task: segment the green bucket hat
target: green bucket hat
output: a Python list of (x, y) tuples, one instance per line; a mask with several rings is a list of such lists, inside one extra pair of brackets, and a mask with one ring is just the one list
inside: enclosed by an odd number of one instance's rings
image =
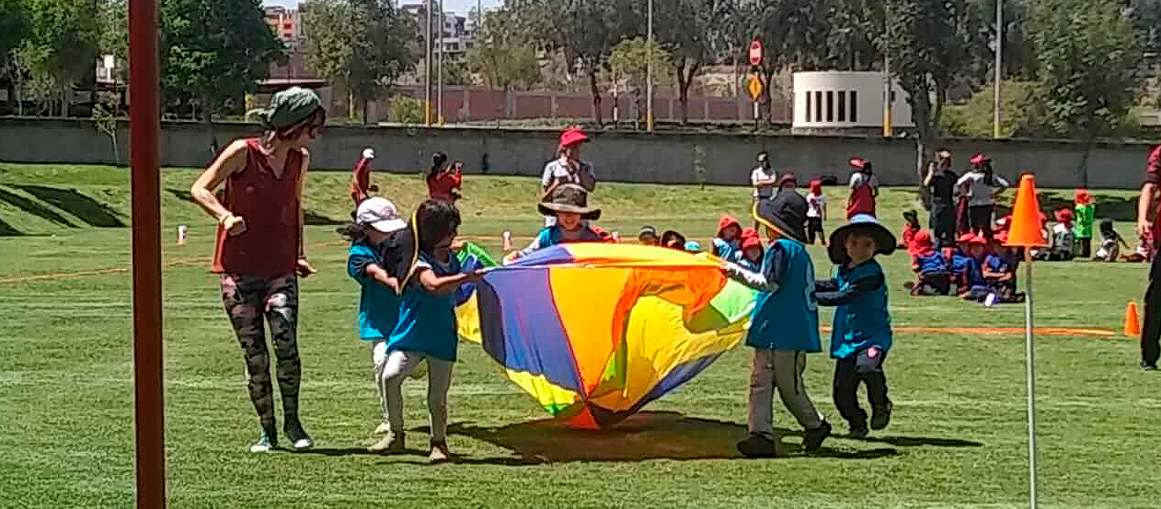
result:
[(306, 119), (321, 107), (321, 101), (317, 94), (311, 90), (299, 87), (293, 87), (274, 94), (269, 107), (253, 111), (259, 116), (264, 125), (270, 129), (280, 129), (294, 125)]

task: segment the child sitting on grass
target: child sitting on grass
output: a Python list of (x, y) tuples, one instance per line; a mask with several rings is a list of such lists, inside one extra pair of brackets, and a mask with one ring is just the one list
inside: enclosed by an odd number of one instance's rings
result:
[(742, 246), (742, 254), (741, 258), (737, 263), (744, 268), (752, 272), (759, 272), (764, 254), (763, 246), (760, 239), (756, 236), (750, 237), (748, 236), (744, 238)]
[(447, 396), (457, 352), (458, 339), (455, 306), (468, 298), (463, 292), (457, 292), (462, 284), (478, 282), (483, 272), (463, 273), (457, 258), (452, 253), (461, 215), (451, 202), (429, 199), (420, 205), (409, 227), (394, 233), (383, 247), (383, 257), (388, 265), (389, 275), (400, 281), (401, 295), (397, 322), (387, 341), (387, 357), (382, 376), (388, 416), (388, 430), (380, 451), (389, 455), (405, 451), (402, 385), (405, 378), (426, 359), (428, 366), (427, 403), (430, 415), (430, 462), (442, 462), (450, 459), (447, 444)]
[(983, 302), (991, 291), (984, 277), (982, 268), (985, 261), (987, 241), (983, 236), (973, 235), (967, 242), (968, 249), (967, 254), (967, 265), (963, 280), (965, 284), (963, 288), (959, 288), (959, 297), (965, 300), (971, 300)]
[(758, 291), (745, 344), (755, 349), (752, 365), (748, 411), (748, 438), (737, 444), (738, 450), (747, 457), (773, 457), (779, 454), (778, 438), (773, 429), (772, 400), (776, 387), (783, 402), (805, 430), (803, 449), (808, 452), (817, 451), (831, 432), (831, 427), (816, 409), (804, 388), (803, 379), (807, 354), (821, 351), (818, 324), (817, 304), (814, 299), (814, 267), (805, 245), (806, 200), (796, 192), (781, 192), (772, 199), (759, 201), (754, 210), (755, 221), (765, 226), (771, 243), (763, 257), (759, 271), (750, 271), (732, 262), (723, 262), (723, 270), (730, 278)]
[(739, 222), (734, 218), (726, 214), (720, 219), (717, 233), (714, 239), (712, 240), (713, 246), (712, 254), (724, 260), (733, 261), (737, 261), (737, 256), (741, 249), (742, 237), (742, 228)]
[(949, 249), (950, 252), (946, 255), (950, 269), (952, 282), (955, 286), (957, 295), (964, 293), (968, 289), (971, 269), (971, 262), (969, 254), (969, 242), (976, 237), (974, 233), (966, 233), (957, 237), (957, 243), (955, 247)]
[(661, 247), (682, 251), (685, 249), (686, 239), (681, 233), (673, 230), (668, 230), (662, 233), (660, 243)]
[(1011, 250), (1005, 245), (1008, 237), (1007, 232), (999, 232), (993, 237), (992, 252), (986, 255), (982, 267), (982, 275), (991, 292), (986, 298), (985, 303), (1016, 303), (1024, 301), (1025, 294), (1017, 292), (1016, 271), (1019, 261)]
[(911, 257), (917, 254), (913, 248), (912, 243), (916, 235), (923, 230), (919, 222), (916, 210), (908, 210), (903, 213), (905, 224), (902, 231), (897, 249), (907, 249)]
[(932, 237), (928, 232), (920, 230), (911, 241), (912, 247), (912, 269), (916, 276), (916, 281), (905, 285), (913, 296), (928, 295), (949, 295), (951, 281), (948, 262), (941, 252), (935, 251)]
[[(399, 311), (399, 280), (387, 274), (386, 265), (380, 252), (380, 245), (394, 232), (404, 228), (408, 225), (400, 218), (394, 204), (385, 198), (371, 197), (362, 201), (357, 210), (355, 222), (337, 231), (351, 243), (348, 253), (347, 271), (349, 276), (360, 284), (361, 290), (357, 323), (360, 339), (370, 344), (372, 353), (374, 382), (380, 404), (381, 422), (374, 432), (375, 435), (386, 434), (389, 430), (386, 395), (386, 380), (384, 375), (387, 359), (387, 341), (397, 322)], [(387, 449), (387, 441), (383, 440), (369, 448), (370, 452), (382, 452)]]
[(1115, 230), (1113, 220), (1109, 219), (1104, 219), (1100, 224), (1099, 228), (1102, 239), (1097, 251), (1093, 258), (1095, 261), (1114, 262), (1118, 259), (1121, 245), (1127, 250), (1130, 246), (1125, 241)]
[(831, 280), (817, 282), (815, 286), (818, 303), (824, 306), (836, 306), (830, 349), (832, 358), (836, 359), (833, 394), (836, 407), (847, 422), (851, 438), (863, 438), (869, 433), (867, 415), (858, 403), (858, 388), (861, 382), (867, 385), (867, 395), (872, 407), (869, 429), (882, 430), (888, 426), (893, 407), (889, 398), (883, 363), (892, 344), (893, 336), (888, 308), (888, 293), (884, 272), (874, 257), (878, 254), (890, 256), (896, 248), (895, 237), (873, 217), (868, 215), (855, 215), (846, 226), (834, 230), (827, 250), (832, 263), (838, 265), (837, 276)]
[(1057, 224), (1052, 228), (1051, 246), (1048, 255), (1048, 260), (1053, 261), (1066, 261), (1074, 259), (1076, 239), (1073, 224), (1074, 214), (1071, 209), (1059, 209), (1054, 213)]
[(563, 243), (582, 242), (604, 242), (599, 234), (585, 224), (585, 220), (598, 220), (601, 214), (600, 210), (587, 206), (587, 190), (576, 184), (560, 184), (551, 190), (548, 201), (537, 204), (542, 215), (555, 217), (555, 224), (542, 230), (534, 240), (523, 250), (510, 252), (504, 259), (504, 264), (509, 264), (538, 250)]

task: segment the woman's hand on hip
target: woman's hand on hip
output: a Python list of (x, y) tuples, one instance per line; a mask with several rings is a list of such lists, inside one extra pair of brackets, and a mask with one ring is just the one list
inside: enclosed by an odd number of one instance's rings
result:
[(244, 218), (230, 214), (222, 219), (221, 224), (230, 236), (236, 236), (246, 232), (247, 228)]
[(317, 270), (304, 258), (297, 259), (296, 272), (297, 275), (302, 278), (306, 278), (313, 274), (317, 273)]

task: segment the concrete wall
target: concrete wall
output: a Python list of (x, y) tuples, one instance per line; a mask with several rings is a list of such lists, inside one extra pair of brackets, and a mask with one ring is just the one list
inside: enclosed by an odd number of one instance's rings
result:
[[(694, 183), (746, 185), (757, 151), (767, 150), (777, 170), (795, 172), (801, 182), (822, 175), (834, 175), (844, 180), (849, 173), (847, 162), (853, 155), (872, 159), (882, 185), (916, 185), (914, 140), (873, 137), (770, 136), (620, 132), (593, 133), (594, 141), (584, 148), (583, 158), (595, 164), (600, 181)], [(545, 162), (553, 157), (558, 133), (554, 131), (473, 128), (327, 127), (311, 149), (314, 169), (350, 170), (364, 146), (375, 147), (379, 157), (377, 167), (394, 171), (422, 171), (430, 165), (430, 153), (439, 150), (465, 162), (468, 173), (478, 173), (486, 153), (490, 174), (515, 175), (539, 175)], [(972, 154), (980, 151), (991, 155), (999, 172), (1014, 181), (1023, 172), (1035, 172), (1041, 187), (1139, 188), (1150, 144), (1098, 143), (1087, 149), (1083, 143), (1036, 140), (984, 140), (948, 139), (939, 144), (954, 152), (956, 169), (964, 168)], [(0, 119), (0, 161), (31, 163), (106, 164), (115, 163), (110, 139), (96, 130), (92, 122), (76, 120)], [(162, 165), (172, 167), (205, 167), (212, 159), (205, 125), (189, 123), (164, 123), (162, 141)], [(223, 146), (232, 138), (259, 134), (255, 124), (215, 124), (217, 138)], [(120, 163), (128, 161), (127, 124), (123, 124), (119, 137)]]

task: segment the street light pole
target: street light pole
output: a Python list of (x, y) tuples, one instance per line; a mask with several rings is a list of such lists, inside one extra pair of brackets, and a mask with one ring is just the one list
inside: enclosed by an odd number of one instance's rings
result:
[(424, 121), (425, 125), (430, 126), (432, 122), (432, 87), (431, 76), (433, 68), (432, 63), (432, 48), (433, 44), (432, 35), (432, 6), (435, 0), (427, 0), (425, 5), (426, 17), (425, 42), (425, 94)]
[(442, 70), (445, 50), (444, 43), (445, 16), (444, 11), (443, 0), (439, 0), (439, 38), (438, 36), (439, 45), (437, 79), (438, 86), (437, 101), (437, 123), (442, 125), (444, 117), (443, 112), (443, 99), (444, 95)]
[(994, 84), (994, 115), (993, 137), (1000, 138), (1000, 126), (1001, 116), (1000, 112), (1001, 90), (1003, 35), (1002, 10), (1003, 0), (996, 0), (996, 30)]
[(647, 120), (646, 118), (647, 131), (652, 132), (654, 129), (654, 107), (653, 86), (653, 44), (654, 39), (653, 28), (653, 0), (648, 0), (648, 27), (647, 50)]

